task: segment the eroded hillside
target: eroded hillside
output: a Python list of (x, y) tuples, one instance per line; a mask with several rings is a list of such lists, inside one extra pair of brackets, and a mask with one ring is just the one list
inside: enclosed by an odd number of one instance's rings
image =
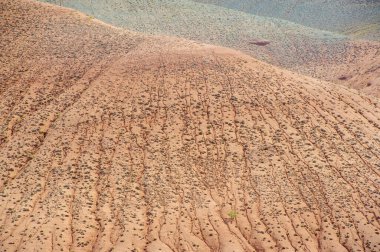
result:
[[(359, 21), (366, 17), (378, 20), (379, 15), (374, 15), (380, 11), (377, 4), (373, 4), (373, 9), (369, 3), (359, 8), (350, 9), (353, 5), (351, 0), (333, 1), (324, 4), (320, 1), (307, 4), (296, 1), (261, 1), (261, 5), (255, 1), (245, 5), (246, 1), (233, 1), (228, 5), (239, 2), (244, 10), (250, 10), (249, 6), (258, 8), (258, 15), (189, 0), (131, 0), (127, 1), (117, 0), (110, 0), (106, 1), (96, 0), (91, 1), (87, 0), (42, 0), (75, 9), (113, 25), (152, 35), (167, 35), (180, 37), (197, 41), (236, 49), (268, 63), (310, 76), (358, 89), (368, 94), (380, 96), (380, 86), (379, 82), (380, 72), (380, 42), (356, 40), (342, 34), (324, 31), (303, 26), (301, 20), (298, 24), (287, 21), (280, 14), (276, 19), (276, 10), (287, 9), (294, 5), (306, 6), (294, 12), (294, 17), (300, 16), (311, 22), (318, 23), (313, 17), (321, 21), (334, 25), (342, 24), (343, 20)], [(272, 17), (263, 17), (269, 10), (273, 13)], [(343, 1), (352, 3), (342, 4)], [(344, 81), (340, 80), (344, 76)]]
[(0, 0), (1, 19), (0, 152), (0, 251), (270, 251), (378, 251), (380, 244), (379, 225), (380, 139), (380, 100), (362, 95), (350, 90), (281, 70), (234, 51), (172, 38), (149, 37), (113, 28), (73, 11), (26, 0), (15, 1)]
[(268, 0), (264, 1), (256, 0), (193, 0), (196, 2), (209, 3), (258, 15), (279, 18), (291, 21), (310, 27), (342, 33), (358, 38), (362, 38), (380, 40), (380, 2), (375, 0), (284, 0)]

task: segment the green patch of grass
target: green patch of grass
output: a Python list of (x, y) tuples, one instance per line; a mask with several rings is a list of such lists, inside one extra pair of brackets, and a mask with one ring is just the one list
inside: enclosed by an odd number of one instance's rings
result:
[(229, 211), (227, 214), (231, 219), (235, 219), (236, 218), (238, 214), (237, 211), (233, 210)]

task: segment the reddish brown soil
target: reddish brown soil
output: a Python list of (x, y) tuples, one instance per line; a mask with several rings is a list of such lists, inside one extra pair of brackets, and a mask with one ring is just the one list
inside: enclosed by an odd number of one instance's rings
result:
[[(380, 97), (380, 82), (378, 81), (380, 77), (380, 42), (356, 41), (352, 41), (352, 46), (345, 53), (343, 58), (332, 63), (323, 65), (323, 63), (318, 66), (313, 63), (312, 64), (300, 67), (307, 73), (311, 69), (315, 69), (309, 74), (318, 78), (359, 90), (359, 91), (368, 95)], [(369, 86), (368, 83), (372, 83)]]
[(314, 251), (378, 251), (380, 246), (379, 227), (380, 205), (380, 101), (347, 89), (281, 70), (234, 51), (171, 38), (147, 37), (110, 27), (76, 12), (26, 0), (0, 0), (0, 73), (0, 251)]
[(260, 46), (265, 46), (270, 44), (270, 41), (253, 41), (249, 43), (252, 44)]

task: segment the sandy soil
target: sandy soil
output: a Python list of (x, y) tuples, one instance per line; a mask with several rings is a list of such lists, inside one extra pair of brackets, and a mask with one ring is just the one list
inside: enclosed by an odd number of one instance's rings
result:
[[(358, 38), (376, 40), (380, 40), (380, 2), (375, 0), (301, 0), (268, 0), (264, 1), (260, 0), (192, 0), (192, 1), (204, 3), (213, 4), (224, 7), (262, 16), (273, 17), (287, 20), (310, 27), (347, 34), (353, 37)], [(52, 2), (59, 2), (59, 0), (44, 0)], [(60, 1), (64, 3), (66, 0)]]
[(150, 37), (110, 27), (77, 12), (27, 0), (0, 0), (0, 185), (0, 251), (311, 251), (380, 251), (380, 194), (380, 101), (348, 89), (279, 69), (232, 50), (172, 38)]
[(351, 88), (356, 89), (365, 94), (380, 97), (380, 42), (372, 42), (359, 40), (355, 41), (348, 42), (350, 45), (346, 47), (347, 49), (342, 53), (343, 57), (332, 57), (332, 59), (326, 62), (323, 59), (318, 62), (311, 62), (295, 67), (294, 70), (314, 77), (320, 79), (339, 84)]
[[(203, 1), (229, 7), (224, 9), (220, 6), (199, 3), (189, 0), (131, 0), (127, 1), (121, 0), (96, 1), (80, 0), (41, 0), (72, 8), (110, 24), (146, 34), (174, 36), (235, 49), (267, 63), (305, 75), (357, 89), (367, 94), (380, 97), (380, 86), (376, 80), (380, 75), (380, 40), (375, 38), (380, 34), (379, 29), (369, 29), (370, 34), (374, 34), (373, 41), (360, 40), (361, 36), (354, 36), (350, 33), (362, 33), (360, 27), (372, 24), (379, 28), (380, 19), (380, 5), (371, 1), (361, 1), (360, 5), (356, 0), (325, 0), (321, 1), (277, 0), (256, 1), (252, 0)], [(289, 18), (297, 23), (288, 22)], [(243, 10), (236, 12), (235, 8)], [(353, 28), (352, 32), (346, 31)]]

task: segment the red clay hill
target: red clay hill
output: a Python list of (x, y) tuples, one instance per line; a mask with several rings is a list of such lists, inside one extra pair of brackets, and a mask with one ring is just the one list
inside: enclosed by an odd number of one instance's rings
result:
[(151, 37), (114, 28), (74, 11), (28, 0), (0, 0), (0, 73), (0, 251), (316, 251), (378, 251), (380, 246), (379, 224), (380, 138), (380, 116), (379, 101), (351, 90), (282, 70), (232, 50), (166, 37)]

